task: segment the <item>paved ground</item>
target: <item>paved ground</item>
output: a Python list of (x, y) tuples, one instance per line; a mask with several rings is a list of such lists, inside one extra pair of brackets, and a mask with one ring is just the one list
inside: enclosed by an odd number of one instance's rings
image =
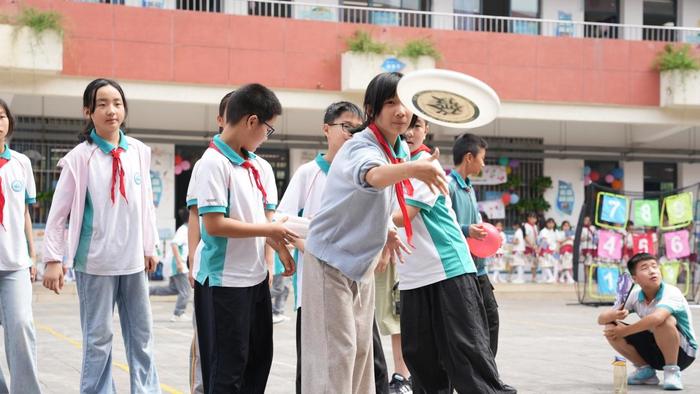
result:
[[(497, 289), (501, 318), (501, 338), (497, 361), (504, 381), (516, 387), (523, 393), (579, 393), (612, 392), (612, 369), (610, 362), (614, 354), (606, 345), (595, 319), (601, 309), (577, 305), (573, 289), (562, 285), (501, 285)], [(34, 308), (37, 329), (40, 378), (45, 393), (77, 393), (81, 363), (81, 338), (77, 300), (73, 286), (69, 286), (64, 294), (56, 297), (37, 285), (35, 289)], [(175, 297), (152, 298), (156, 342), (156, 358), (163, 391), (170, 393), (188, 393), (188, 355), (191, 338), (191, 323), (182, 322), (172, 323), (168, 321)], [(294, 319), (275, 326), (275, 355), (267, 393), (292, 393), (295, 367)], [(128, 393), (128, 376), (117, 316), (115, 313), (114, 375), (119, 393)], [(700, 392), (700, 365), (693, 365), (683, 374), (687, 393)], [(696, 332), (700, 327), (700, 309), (693, 309)], [(633, 391), (662, 391), (658, 388), (634, 388)], [(3, 356), (0, 363), (7, 377), (7, 366)], [(385, 350), (389, 350), (390, 343), (385, 341)], [(387, 359), (391, 364), (391, 354), (387, 351)]]

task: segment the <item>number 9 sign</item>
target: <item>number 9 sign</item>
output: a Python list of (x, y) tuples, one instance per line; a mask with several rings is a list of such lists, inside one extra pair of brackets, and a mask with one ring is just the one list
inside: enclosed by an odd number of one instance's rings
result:
[(684, 227), (691, 223), (693, 219), (693, 212), (692, 193), (687, 192), (664, 198), (662, 205), (662, 211), (668, 216), (668, 226), (661, 228), (668, 229), (672, 229)]
[(689, 240), (689, 232), (686, 230), (679, 230), (681, 231), (669, 232), (664, 234), (666, 256), (670, 259), (674, 259), (687, 257), (690, 255)]
[(596, 225), (606, 228), (617, 229), (623, 229), (629, 218), (629, 200), (626, 196), (603, 192), (598, 194), (596, 209)]

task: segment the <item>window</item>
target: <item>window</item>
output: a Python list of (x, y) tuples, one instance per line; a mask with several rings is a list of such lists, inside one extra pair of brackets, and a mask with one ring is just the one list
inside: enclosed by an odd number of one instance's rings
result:
[[(585, 0), (584, 9), (584, 17), (586, 22), (591, 22), (605, 24), (618, 24), (620, 20), (620, 13), (619, 0)], [(619, 35), (619, 26), (593, 25), (584, 25), (584, 34), (586, 37), (603, 38), (617, 38)]]
[(176, 0), (176, 8), (182, 10), (200, 11), (211, 12), (222, 12), (221, 4), (221, 0)]
[[(517, 18), (540, 18), (540, 0), (511, 0), (511, 5), (510, 16)], [(537, 35), (540, 33), (539, 29), (540, 25), (536, 22), (526, 21), (513, 21), (512, 31), (517, 34), (522, 34)]]
[(669, 162), (645, 162), (643, 167), (644, 181), (644, 192), (646, 193), (650, 192), (657, 196), (659, 192), (668, 192), (677, 188), (677, 164)]
[[(677, 0), (645, 0), (643, 4), (643, 24), (646, 26), (675, 26), (677, 19)], [(643, 39), (657, 41), (676, 41), (676, 31), (662, 28), (645, 28), (643, 31)]]
[(431, 23), (429, 15), (397, 12), (388, 10), (430, 11), (432, 7), (432, 0), (344, 0), (342, 4), (348, 6), (354, 6), (370, 8), (374, 8), (376, 10), (366, 10), (342, 9), (342, 22), (359, 23), (370, 23), (382, 25), (388, 25), (418, 27), (429, 27)]
[[(292, 14), (291, 6), (286, 4), (272, 3), (265, 3), (263, 2), (249, 1), (248, 12), (249, 15), (274, 17), (291, 18)], [(290, 2), (290, 0), (279, 0), (285, 2)]]
[(455, 19), (455, 28), (461, 30), (465, 30), (499, 32), (510, 32), (520, 34), (531, 34), (535, 35), (539, 34), (539, 24), (535, 22), (525, 21), (515, 21), (497, 18), (482, 18), (470, 17), (469, 14), (499, 17), (536, 18), (540, 18), (540, 0), (455, 0), (454, 7), (455, 14), (468, 14), (463, 16), (457, 16)]

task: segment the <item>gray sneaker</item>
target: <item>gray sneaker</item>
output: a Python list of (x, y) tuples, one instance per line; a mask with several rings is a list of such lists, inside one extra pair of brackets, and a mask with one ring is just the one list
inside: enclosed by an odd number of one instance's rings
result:
[(411, 380), (404, 377), (398, 373), (394, 373), (391, 380), (389, 384), (389, 394), (411, 394), (413, 393), (412, 389)]

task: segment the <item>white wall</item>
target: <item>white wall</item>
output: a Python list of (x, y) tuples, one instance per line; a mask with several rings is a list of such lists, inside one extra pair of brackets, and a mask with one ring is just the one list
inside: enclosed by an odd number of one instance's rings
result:
[[(454, 4), (453, 0), (433, 0), (433, 7), (432, 11), (442, 13), (454, 13)], [(454, 25), (454, 21), (452, 17), (446, 16), (438, 16), (432, 19), (432, 27), (438, 29), (442, 29), (451, 30)]]
[(621, 167), (624, 171), (623, 184), (623, 190), (629, 192), (644, 192), (644, 183), (643, 162), (639, 161), (626, 161), (621, 163)]
[[(544, 176), (549, 176), (552, 180), (552, 188), (548, 189), (544, 194), (544, 198), (549, 202), (551, 206), (550, 210), (546, 213), (546, 217), (552, 217), (559, 225), (563, 220), (567, 220), (575, 226), (584, 198), (583, 172), (584, 164), (584, 160), (574, 160), (544, 159), (543, 168)], [(574, 192), (574, 206), (571, 214), (567, 214), (560, 211), (557, 207), (557, 197), (559, 190), (559, 180), (570, 183)]]
[[(584, 21), (584, 0), (565, 0), (545, 1), (542, 2), (541, 17), (542, 19), (555, 20), (559, 20), (559, 11), (570, 14), (572, 21)], [(557, 26), (546, 26), (543, 32), (543, 35), (553, 36), (557, 35)], [(575, 36), (579, 37), (583, 35), (583, 31), (579, 25), (574, 32)]]
[[(678, 21), (680, 26), (689, 27), (700, 27), (700, 1), (696, 0), (679, 0), (678, 7)], [(687, 33), (685, 38), (683, 39), (688, 42), (700, 43), (700, 35), (696, 33)]]
[(175, 219), (174, 215), (175, 199), (174, 166), (175, 147), (174, 144), (167, 144), (149, 143), (152, 151), (151, 164), (152, 179), (154, 192), (154, 203), (156, 203), (156, 218), (159, 232), (162, 239), (169, 239), (174, 235), (175, 227)]
[[(620, 15), (621, 23), (625, 24), (642, 25), (643, 23), (643, 0), (622, 0), (620, 4), (621, 9)], [(642, 30), (635, 30), (627, 29), (623, 34), (625, 39), (630, 39), (641, 40)]]
[(678, 163), (678, 186), (682, 188), (683, 187), (689, 186), (700, 182), (700, 163)]

